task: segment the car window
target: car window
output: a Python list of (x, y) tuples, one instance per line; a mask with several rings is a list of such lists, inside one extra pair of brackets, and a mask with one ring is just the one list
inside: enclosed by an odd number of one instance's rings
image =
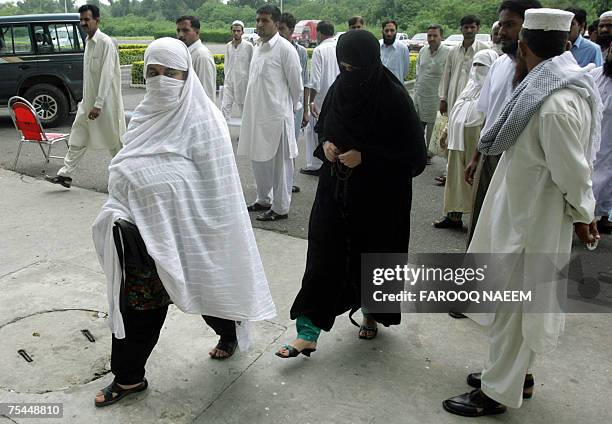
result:
[(10, 30), (10, 26), (0, 26), (0, 55), (8, 54), (9, 52), (12, 53), (12, 40)]
[(13, 51), (14, 54), (27, 54), (33, 52), (29, 31), (28, 25), (12, 25)]
[(81, 50), (78, 38), (78, 30), (73, 23), (57, 23), (53, 24), (39, 24), (34, 27), (34, 34), (38, 52), (43, 54), (50, 53), (77, 52)]

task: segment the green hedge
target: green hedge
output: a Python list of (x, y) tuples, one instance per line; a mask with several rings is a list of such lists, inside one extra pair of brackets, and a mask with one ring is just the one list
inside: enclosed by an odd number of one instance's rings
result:
[(136, 49), (120, 49), (118, 53), (119, 53), (120, 63), (122, 65), (128, 65), (138, 61), (144, 61), (144, 56), (145, 48), (138, 48)]
[(224, 63), (221, 63), (216, 65), (216, 70), (217, 72), (216, 77), (217, 87), (219, 87), (223, 85), (224, 83)]
[(144, 74), (144, 61), (137, 61), (133, 63), (132, 62), (131, 75), (132, 84), (143, 84), (145, 83)]
[[(200, 34), (200, 38), (203, 42), (222, 43), (226, 43), (230, 41), (232, 37), (229, 30), (203, 30)], [(176, 38), (176, 31), (159, 31), (153, 33), (154, 38), (156, 39), (164, 37), (169, 37)]]
[(216, 65), (223, 64), (224, 62), (224, 54), (214, 54), (213, 57), (214, 57), (214, 61)]
[(119, 44), (118, 47), (119, 50), (123, 50), (140, 49), (145, 49), (149, 46), (146, 44)]

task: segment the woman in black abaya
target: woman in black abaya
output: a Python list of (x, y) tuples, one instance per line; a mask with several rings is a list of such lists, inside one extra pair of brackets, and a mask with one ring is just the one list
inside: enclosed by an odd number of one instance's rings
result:
[[(279, 350), (276, 355), (284, 358), (293, 357), (303, 353), (308, 356), (315, 350), (316, 342), (321, 330), (330, 331), (336, 317), (348, 311), (354, 312), (361, 307), (361, 253), (407, 253), (409, 241), (412, 178), (420, 174), (426, 165), (426, 150), (422, 128), (412, 101), (400, 81), (381, 64), (379, 41), (369, 31), (351, 31), (341, 36), (337, 45), (337, 58), (341, 71), (325, 99), (316, 129), (323, 142), (314, 154), (323, 161), (316, 196), (311, 213), (309, 227), (307, 262), (301, 288), (291, 309), (291, 318), (296, 320), (298, 338)], [(396, 313), (375, 314), (364, 311), (364, 320), (359, 332), (359, 338), (370, 339), (377, 335), (377, 322), (387, 326), (400, 323), (399, 306)]]

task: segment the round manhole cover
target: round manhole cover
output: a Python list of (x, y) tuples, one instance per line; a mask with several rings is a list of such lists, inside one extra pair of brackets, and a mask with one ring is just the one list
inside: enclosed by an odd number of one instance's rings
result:
[[(41, 313), (25, 317), (0, 327), (0, 338), (2, 345), (0, 352), (0, 360), (3, 370), (0, 374), (0, 388), (17, 392), (40, 393), (65, 389), (75, 385), (85, 384), (102, 376), (109, 372), (109, 366), (111, 342), (111, 334), (105, 322), (106, 313), (87, 310), (61, 310)], [(26, 358), (32, 359), (29, 363)]]

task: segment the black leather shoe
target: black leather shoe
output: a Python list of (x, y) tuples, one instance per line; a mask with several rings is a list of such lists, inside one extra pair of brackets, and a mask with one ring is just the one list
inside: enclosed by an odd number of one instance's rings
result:
[(320, 169), (314, 170), (307, 169), (305, 168), (301, 168), (299, 172), (302, 174), (313, 176), (319, 176), (320, 174)]
[(260, 204), (256, 202), (251, 205), (247, 205), (247, 210), (250, 212), (256, 212), (267, 211), (271, 209), (271, 207), (269, 204), (268, 206)]
[[(448, 313), (449, 316), (455, 319), (463, 319), (468, 317), (465, 314), (451, 310)], [(478, 387), (480, 387), (479, 385)]]
[(463, 224), (462, 220), (455, 220), (451, 219), (447, 216), (448, 217), (444, 217), (442, 220), (434, 221), (432, 225), (436, 228), (446, 229), (449, 228), (462, 228)]
[[(523, 399), (528, 399), (532, 398), (535, 382), (532, 374), (527, 374), (525, 378), (523, 389)], [(472, 387), (477, 388), (481, 388), (481, 373), (470, 373), (467, 378), (467, 384)]]
[(457, 415), (469, 417), (475, 417), (501, 414), (506, 412), (507, 407), (486, 396), (480, 389), (475, 389), (472, 391), (443, 401), (443, 408), (448, 412)]
[(292, 193), (299, 193), (301, 191), (299, 187), (294, 185), (293, 187), (292, 185)]
[(54, 184), (57, 184), (61, 185), (66, 188), (70, 188), (71, 186), (72, 180), (70, 177), (66, 177), (57, 175), (58, 176), (52, 177), (46, 176), (45, 179), (47, 181)]
[(288, 214), (284, 214), (282, 215), (278, 214), (272, 210), (269, 210), (261, 214), (256, 217), (256, 220), (261, 221), (275, 221), (279, 220), (286, 219), (288, 218)]

